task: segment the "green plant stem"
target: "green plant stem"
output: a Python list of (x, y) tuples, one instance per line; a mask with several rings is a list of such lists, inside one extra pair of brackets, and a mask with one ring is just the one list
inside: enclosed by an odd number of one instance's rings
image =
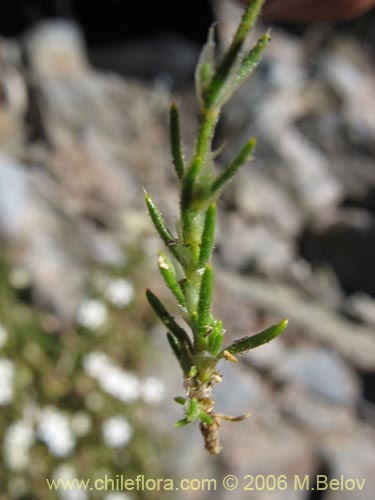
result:
[(214, 271), (210, 262), (214, 247), (216, 216), (216, 200), (223, 189), (243, 165), (247, 163), (255, 147), (255, 139), (250, 139), (231, 162), (218, 175), (215, 166), (216, 155), (212, 150), (212, 143), (222, 108), (237, 88), (251, 73), (258, 62), (269, 41), (269, 34), (263, 35), (253, 48), (243, 53), (245, 40), (256, 19), (264, 0), (249, 0), (238, 28), (228, 49), (216, 65), (214, 27), (210, 29), (208, 40), (200, 56), (195, 76), (199, 110), (199, 123), (193, 154), (189, 161), (185, 161), (180, 133), (180, 124), (177, 106), (173, 103), (170, 110), (170, 136), (172, 160), (180, 185), (180, 218), (177, 224), (177, 236), (173, 235), (151, 197), (145, 191), (145, 199), (151, 219), (158, 233), (176, 261), (176, 265), (163, 252), (159, 252), (158, 266), (165, 283), (179, 305), (183, 318), (191, 330), (190, 335), (179, 325), (157, 297), (148, 289), (146, 293), (150, 305), (168, 330), (167, 340), (183, 371), (185, 396), (176, 398), (176, 402), (184, 406), (184, 417), (176, 422), (176, 427), (181, 427), (199, 420), (207, 451), (212, 454), (220, 452), (219, 437), (220, 420), (237, 421), (247, 418), (248, 414), (237, 417), (226, 416), (214, 411), (213, 385), (222, 380), (216, 366), (222, 358), (233, 362), (237, 361), (235, 355), (264, 344), (279, 335), (286, 328), (287, 320), (282, 321), (253, 336), (244, 337), (223, 348), (225, 330), (221, 321), (215, 319), (211, 311), (214, 289)]
[(184, 181), (181, 194), (181, 213), (184, 224), (184, 235), (189, 232), (190, 226), (189, 221), (185, 219), (185, 213), (190, 207), (193, 201), (193, 193), (194, 185), (198, 175), (204, 164), (208, 153), (211, 149), (211, 145), (216, 125), (219, 118), (219, 110), (202, 110), (202, 114), (201, 123), (198, 132), (195, 153), (185, 178)]

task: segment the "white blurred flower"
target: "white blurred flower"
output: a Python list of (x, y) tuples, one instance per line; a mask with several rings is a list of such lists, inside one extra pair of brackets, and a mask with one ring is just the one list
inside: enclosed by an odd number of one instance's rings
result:
[(16, 267), (12, 269), (11, 270), (9, 274), (9, 281), (12, 286), (17, 289), (21, 290), (27, 288), (31, 283), (31, 278), (30, 273), (24, 268), (20, 267)]
[(74, 433), (78, 437), (82, 437), (87, 435), (90, 431), (92, 427), (92, 421), (90, 416), (87, 412), (81, 411), (73, 415), (71, 419), (71, 427)]
[(84, 357), (83, 364), (85, 371), (92, 377), (96, 379), (100, 378), (105, 373), (107, 369), (113, 366), (113, 362), (104, 352), (100, 351), (93, 351)]
[(99, 381), (102, 388), (109, 394), (126, 403), (130, 403), (136, 400), (140, 394), (140, 386), (139, 379), (133, 374), (127, 373), (117, 368), (113, 368), (107, 372), (103, 378)]
[(132, 283), (128, 280), (121, 278), (110, 280), (106, 286), (104, 292), (107, 299), (114, 305), (119, 308), (124, 307), (130, 303), (133, 299), (134, 295), (134, 288)]
[(34, 441), (34, 432), (31, 424), (23, 420), (19, 420), (10, 425), (5, 432), (3, 444), (4, 460), (8, 468), (16, 472), (24, 471), (29, 464), (29, 451)]
[(8, 337), (8, 333), (5, 327), (0, 324), (0, 348), (2, 348), (6, 343)]
[(55, 480), (70, 481), (75, 478), (76, 474), (76, 472), (74, 468), (71, 464), (67, 463), (63, 463), (56, 467), (53, 473), (53, 477)]
[(97, 300), (93, 299), (87, 299), (82, 302), (78, 310), (77, 317), (77, 323), (80, 325), (92, 330), (96, 330), (103, 326), (107, 319), (107, 309), (105, 305), (101, 302)]
[(75, 447), (75, 440), (70, 427), (68, 419), (64, 414), (60, 412), (55, 408), (51, 407), (48, 407), (43, 409), (41, 414), (37, 432), (40, 439), (42, 441), (46, 444), (51, 454), (56, 457), (64, 457), (70, 455), (73, 451)]
[(102, 431), (105, 444), (110, 447), (121, 447), (126, 445), (130, 440), (133, 433), (133, 429), (129, 423), (124, 417), (120, 416), (113, 416), (103, 422), (102, 427)]
[(13, 398), (13, 384), (15, 372), (15, 366), (11, 361), (6, 358), (2, 357), (0, 360), (0, 406), (9, 404)]
[[(63, 500), (85, 500), (88, 498), (87, 494), (83, 489), (79, 489), (78, 486), (71, 483), (72, 487), (64, 489), (61, 486), (58, 490), (59, 497)], [(53, 477), (57, 482), (60, 478), (63, 481), (69, 481), (71, 482), (75, 479), (79, 479), (73, 466), (69, 464), (62, 464), (54, 470)]]
[(112, 492), (110, 493), (104, 497), (104, 500), (131, 500), (131, 498), (127, 493), (123, 492)]
[(165, 395), (165, 387), (163, 383), (158, 378), (154, 377), (147, 377), (143, 382), (141, 387), (142, 397), (146, 403), (160, 403), (164, 399)]
[(86, 355), (83, 362), (86, 372), (92, 377), (97, 380), (104, 391), (122, 401), (128, 403), (135, 401), (140, 395), (140, 383), (138, 377), (131, 373), (126, 372), (114, 364), (113, 360), (104, 353), (99, 351), (95, 351)]

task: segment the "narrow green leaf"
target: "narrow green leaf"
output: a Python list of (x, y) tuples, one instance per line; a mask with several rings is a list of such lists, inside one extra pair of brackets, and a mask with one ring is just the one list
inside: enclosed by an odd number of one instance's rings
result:
[(175, 428), (180, 428), (189, 424), (190, 422), (185, 419), (182, 419), (175, 422)]
[(214, 246), (215, 231), (216, 217), (216, 206), (213, 202), (207, 210), (205, 220), (202, 236), (198, 266), (199, 268), (203, 268), (208, 262), (211, 256)]
[(163, 252), (159, 251), (158, 261), (158, 265), (160, 272), (164, 279), (167, 286), (171, 291), (177, 300), (180, 305), (186, 309), (186, 303), (184, 295), (180, 285), (177, 279), (175, 270), (173, 264)]
[(198, 304), (198, 330), (200, 335), (205, 335), (210, 325), (210, 318), (211, 314), (210, 311), (212, 299), (213, 292), (214, 278), (213, 270), (211, 265), (207, 264), (204, 272), (202, 278), (200, 289)]
[(180, 342), (181, 346), (185, 346), (190, 352), (193, 352), (193, 347), (190, 339), (188, 335), (184, 329), (178, 325), (172, 315), (169, 313), (161, 302), (151, 290), (147, 289), (146, 291), (146, 295), (149, 303), (163, 323), (167, 328), (176, 338)]
[(222, 346), (223, 341), (224, 333), (222, 322), (223, 321), (219, 320), (214, 327), (212, 332), (209, 336), (208, 341), (208, 347), (212, 355), (215, 356), (219, 353)]
[(169, 344), (179, 363), (183, 372), (186, 374), (188, 374), (191, 367), (191, 358), (190, 353), (188, 347), (181, 345), (171, 333), (167, 331), (167, 337)]
[(180, 132), (179, 115), (178, 109), (176, 103), (173, 102), (170, 109), (170, 137), (171, 151), (173, 162), (177, 176), (181, 180), (184, 175), (184, 157)]
[(178, 396), (174, 398), (174, 401), (179, 404), (182, 405), (184, 405), (186, 401), (186, 398)]
[(208, 425), (212, 425), (213, 421), (212, 417), (202, 410), (201, 411), (199, 415), (199, 419), (204, 423)]
[(181, 346), (180, 355), (180, 364), (183, 371), (186, 376), (189, 372), (191, 368), (191, 363), (192, 363), (191, 359), (190, 352), (187, 346)]
[(241, 21), (230, 45), (227, 51), (224, 55), (214, 76), (205, 97), (205, 105), (207, 109), (221, 106), (230, 98), (237, 86), (237, 76), (242, 57), (241, 52), (246, 38), (249, 32), (254, 25), (261, 8), (265, 0), (251, 0), (248, 4), (244, 11)]
[(199, 417), (201, 411), (199, 407), (197, 399), (193, 397), (193, 398), (190, 399), (189, 406), (186, 411), (185, 415), (185, 419), (190, 422), (192, 422), (196, 421)]
[(205, 109), (219, 109), (231, 96), (234, 92), (237, 86), (237, 77), (241, 62), (242, 57), (241, 54), (242, 43), (230, 48), (223, 59), (211, 81), (210, 85), (205, 94), (204, 99), (204, 103)]
[(178, 343), (173, 335), (169, 332), (167, 332), (167, 338), (171, 348), (177, 359), (180, 363), (180, 348)]
[(268, 33), (260, 37), (257, 42), (255, 46), (251, 49), (249, 51), (242, 60), (237, 78), (237, 84), (241, 84), (252, 72), (255, 68), (259, 62), (261, 58), (264, 51), (268, 45), (271, 39), (270, 35)]
[(239, 169), (242, 166), (248, 161), (250, 156), (254, 149), (256, 144), (256, 140), (252, 137), (245, 145), (237, 156), (223, 171), (215, 180), (212, 184), (210, 191), (212, 196), (216, 194), (223, 188), (226, 183), (230, 181)]
[(149, 214), (153, 223), (161, 238), (169, 249), (173, 252), (174, 245), (176, 244), (176, 241), (166, 224), (161, 213), (148, 193), (144, 190), (145, 201), (148, 209)]
[(249, 0), (248, 4), (243, 13), (241, 21), (237, 29), (232, 41), (231, 46), (245, 40), (248, 34), (253, 27), (256, 21), (265, 0)]
[(219, 355), (218, 358), (222, 358), (224, 355), (224, 351), (227, 351), (232, 354), (235, 354), (244, 352), (262, 345), (268, 343), (282, 333), (286, 328), (288, 324), (288, 319), (284, 319), (279, 323), (270, 327), (255, 335), (242, 338), (236, 341), (232, 344), (224, 349)]

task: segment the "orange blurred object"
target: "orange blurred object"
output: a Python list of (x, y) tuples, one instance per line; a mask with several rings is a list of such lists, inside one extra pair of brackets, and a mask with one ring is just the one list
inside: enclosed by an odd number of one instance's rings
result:
[[(314, 21), (347, 21), (359, 17), (375, 5), (375, 0), (267, 0), (262, 10), (262, 14), (265, 19), (281, 22), (300, 23), (304, 23)], [(244, 0), (240, 0), (242, 4), (246, 2)]]

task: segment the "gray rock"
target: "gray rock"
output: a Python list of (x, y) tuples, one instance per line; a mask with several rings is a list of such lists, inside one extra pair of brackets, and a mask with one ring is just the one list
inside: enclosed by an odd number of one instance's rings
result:
[(304, 296), (297, 288), (279, 283), (272, 283), (254, 276), (248, 277), (242, 277), (236, 274), (220, 272), (218, 279), (228, 295), (233, 294), (237, 297), (242, 297), (243, 301), (247, 300), (249, 305), (254, 306), (277, 315), (281, 318), (286, 317), (290, 318), (289, 329), (298, 329), (300, 335), (307, 336), (317, 342), (329, 346), (355, 366), (363, 370), (373, 370), (375, 366), (375, 341), (372, 328), (349, 321), (345, 318), (319, 301)]
[(280, 359), (284, 359), (286, 348), (281, 338), (278, 338), (273, 340), (273, 341), (255, 349), (250, 350), (244, 353), (244, 359), (257, 368), (270, 370), (276, 365)]
[(295, 236), (300, 229), (301, 225), (301, 214), (291, 200), (289, 195), (285, 192), (283, 187), (270, 178), (252, 169), (249, 171), (243, 171), (235, 180), (235, 199), (241, 214), (250, 221), (260, 221), (269, 227), (273, 227), (289, 236)]
[(63, 320), (69, 320), (73, 317), (82, 296), (82, 289), (85, 277), (84, 270), (67, 254), (62, 249), (62, 245), (57, 235), (62, 225), (52, 211), (46, 211), (43, 202), (34, 189), (32, 179), (32, 174), (24, 166), (8, 156), (0, 154), (0, 233), (14, 252), (14, 262), (26, 268), (31, 277), (31, 281), (37, 298), (42, 302), (49, 305)]
[(375, 326), (375, 299), (365, 293), (357, 292), (349, 297), (345, 302), (345, 307), (347, 311), (370, 326)]
[(22, 233), (23, 227), (22, 220), (27, 214), (32, 217), (35, 210), (33, 197), (30, 182), (30, 177), (25, 168), (8, 155), (0, 152), (0, 225), (1, 231), (6, 238), (19, 237)]
[[(306, 291), (307, 294), (323, 302), (334, 309), (339, 309), (342, 305), (344, 298), (344, 293), (341, 287), (338, 279), (332, 268), (329, 265), (323, 264), (319, 266), (310, 266), (310, 272), (303, 277), (303, 274), (299, 276), (294, 273), (293, 274), (302, 289)], [(309, 265), (305, 260), (307, 265)]]
[(144, 39), (139, 39), (135, 42), (120, 43), (109, 46), (95, 48), (90, 54), (90, 59), (94, 66), (128, 76), (140, 78), (162, 78), (167, 83), (177, 85), (186, 84), (192, 80), (194, 73), (195, 65), (199, 55), (198, 46), (181, 36), (167, 34), (155, 36)]
[(294, 422), (298, 422), (305, 429), (313, 432), (315, 436), (320, 436), (323, 438), (328, 434), (334, 432), (340, 432), (344, 434), (351, 431), (355, 417), (355, 413), (353, 408), (347, 404), (339, 403), (323, 399), (317, 394), (307, 391), (305, 387), (301, 386), (298, 382), (290, 382), (280, 395), (280, 402), (283, 413)]
[(302, 386), (313, 394), (317, 394), (322, 397), (333, 402), (345, 404), (355, 404), (360, 399), (360, 386), (359, 381), (354, 371), (337, 354), (322, 349), (310, 347), (300, 348), (297, 350), (288, 350), (285, 356), (279, 360), (274, 369), (275, 376), (281, 379), (290, 381)]
[(240, 415), (249, 412), (255, 414), (259, 417), (269, 418), (277, 412), (275, 402), (270, 388), (260, 376), (249, 368), (245, 369), (238, 364), (233, 364), (224, 360), (219, 366), (219, 370), (223, 377), (223, 382), (214, 387), (217, 400), (217, 411), (229, 415)]
[(324, 56), (321, 64), (322, 76), (330, 86), (341, 98), (343, 110), (342, 109), (343, 118), (347, 125), (368, 140), (372, 141), (375, 134), (375, 105), (373, 88), (375, 84), (375, 75), (373, 69), (367, 65), (367, 62), (363, 56), (362, 48), (352, 43), (346, 43), (342, 40), (333, 50)]
[(237, 214), (228, 216), (219, 222), (221, 226), (219, 237), (220, 256), (227, 265), (237, 270), (256, 269), (267, 275), (272, 275), (283, 274), (293, 260), (294, 254), (293, 244), (286, 238), (282, 236), (273, 230), (263, 225), (247, 224)]
[(344, 196), (339, 180), (334, 177), (330, 169), (328, 160), (322, 153), (299, 132), (297, 128), (285, 121), (276, 114), (275, 105), (271, 100), (267, 101), (259, 112), (259, 120), (261, 120), (261, 131), (282, 159), (284, 171), (288, 182), (298, 198), (300, 204), (306, 211), (311, 212), (323, 209), (336, 204)]
[(76, 24), (70, 21), (45, 21), (35, 26), (32, 31), (27, 34), (25, 40), (26, 46), (30, 59), (33, 72), (39, 79), (54, 77), (58, 78), (79, 76), (86, 72), (88, 68), (82, 34)]
[(372, 500), (375, 489), (374, 462), (373, 435), (373, 429), (364, 426), (354, 425), (346, 434), (330, 433), (321, 444), (321, 453), (329, 466), (331, 478), (340, 478), (341, 474), (346, 479), (356, 479), (361, 480), (365, 479), (364, 487), (362, 491), (357, 488), (353, 490), (345, 488), (340, 491), (327, 491), (326, 500)]
[(303, 253), (305, 257), (315, 264), (322, 263), (328, 263), (335, 272), (343, 287), (349, 292), (361, 290), (371, 295), (375, 294), (375, 286), (372, 278), (375, 274), (375, 262), (373, 258), (375, 251), (375, 217), (369, 212), (361, 209), (347, 208), (333, 211), (313, 223), (306, 232), (303, 243)]
[[(305, 492), (296, 490), (291, 479), (295, 475), (313, 474), (316, 466), (312, 443), (305, 436), (288, 426), (281, 420), (276, 419), (267, 425), (255, 416), (239, 424), (223, 423), (222, 428), (222, 442), (224, 446), (221, 457), (225, 472), (229, 474), (235, 474), (239, 479), (240, 486), (235, 493), (235, 499), (249, 499), (249, 491), (244, 491), (244, 478), (248, 475), (286, 475), (288, 479), (288, 487), (283, 491), (277, 488), (272, 491), (265, 490), (251, 492), (251, 498), (258, 500), (301, 500), (305, 498)], [(223, 499), (230, 498), (228, 493), (223, 495)]]

